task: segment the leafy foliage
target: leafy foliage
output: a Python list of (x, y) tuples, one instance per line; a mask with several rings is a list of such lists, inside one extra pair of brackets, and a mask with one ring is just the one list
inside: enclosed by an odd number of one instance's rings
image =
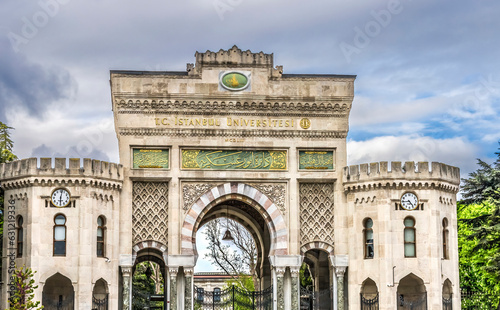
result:
[[(163, 278), (161, 275), (160, 268), (158, 264), (152, 262), (146, 261), (147, 262), (142, 262), (136, 265), (136, 268), (133, 277), (132, 283), (133, 297), (132, 308), (135, 310), (144, 309), (154, 305), (155, 302), (149, 302), (149, 296), (156, 294), (163, 294)], [(146, 274), (146, 270), (150, 267), (151, 275), (148, 277)]]
[(301, 286), (308, 289), (312, 290), (313, 284), (313, 283), (310, 270), (309, 265), (305, 263), (302, 263), (302, 264), (299, 271), (299, 277)]
[[(492, 305), (497, 305), (500, 298), (500, 223), (500, 152), (496, 152), (497, 160), (491, 165), (478, 159), (479, 169), (469, 175), (469, 179), (463, 179), (463, 199), (458, 205), (458, 234), (461, 288), (466, 290), (476, 292), (479, 297), (473, 302), (482, 309), (491, 309)], [(466, 298), (464, 304), (469, 303)]]
[(16, 269), (14, 273), (14, 285), (16, 289), (14, 295), (11, 299), (11, 307), (7, 310), (19, 310), (35, 309), (37, 310), (45, 308), (40, 305), (40, 301), (34, 301), (34, 291), (37, 287), (33, 278), (35, 272), (30, 269), (32, 268), (27, 268), (24, 266), (19, 269)]

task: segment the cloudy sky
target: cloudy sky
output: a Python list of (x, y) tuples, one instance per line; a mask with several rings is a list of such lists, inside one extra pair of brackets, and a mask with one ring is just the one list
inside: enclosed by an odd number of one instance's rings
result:
[(116, 137), (113, 129), (109, 82), (109, 69), (147, 70), (185, 70), (186, 63), (194, 61), (194, 51), (227, 49), (236, 44), (243, 50), (262, 51), (275, 54), (275, 64), (284, 65), (284, 73), (324, 73), (357, 75), (348, 146), (350, 164), (386, 160), (440, 161), (461, 167), (463, 175), (475, 169), (475, 158), (491, 161), (500, 141), (499, 103), (500, 93), (499, 28), (500, 1), (491, 0), (474, 1), (428, 0), (341, 1), (333, 0), (300, 1), (226, 0), (144, 1), (90, 0), (44, 0), (34, 1), (2, 0), (0, 6), (0, 120), (14, 127), (15, 153), (22, 158), (34, 156), (76, 156), (119, 162)]

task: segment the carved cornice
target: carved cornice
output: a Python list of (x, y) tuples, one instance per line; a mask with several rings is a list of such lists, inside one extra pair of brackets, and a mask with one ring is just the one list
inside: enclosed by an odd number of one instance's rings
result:
[(21, 177), (13, 179), (2, 181), (0, 185), (5, 190), (11, 189), (33, 187), (33, 186), (46, 187), (62, 186), (65, 187), (91, 187), (106, 190), (114, 190), (121, 191), (122, 187), (122, 182), (111, 181), (107, 180), (96, 179), (86, 178), (60, 178), (38, 177)]
[(296, 278), (298, 278), (299, 277), (300, 269), (299, 267), (290, 267), (290, 269), (291, 277)]
[(177, 276), (178, 272), (178, 268), (176, 267), (170, 267), (168, 270), (169, 274), (171, 278), (175, 278)]
[(163, 113), (188, 115), (199, 114), (209, 115), (213, 114), (222, 115), (274, 116), (302, 116), (306, 113), (319, 113), (317, 114), (307, 114), (311, 117), (345, 117), (349, 113), (352, 97), (337, 97), (334, 101), (315, 102), (311, 103), (307, 102), (271, 102), (239, 101), (235, 102), (231, 101), (215, 101), (200, 100), (197, 102), (162, 100), (134, 99), (125, 100), (127, 99), (115, 100), (116, 108), (119, 114), (144, 114)]
[(285, 273), (286, 269), (285, 267), (275, 267), (276, 276), (279, 277), (283, 277)]
[(192, 277), (194, 272), (194, 268), (188, 268), (184, 267), (184, 275), (188, 277)]
[(132, 267), (126, 266), (121, 266), (121, 270), (123, 278), (124, 277), (130, 277), (132, 273)]
[(240, 130), (196, 129), (180, 129), (158, 128), (119, 128), (118, 131), (120, 136), (166, 136), (189, 137), (255, 137), (278, 138), (302, 138), (325, 139), (345, 139), (347, 136), (347, 131), (337, 131), (289, 130)]
[(407, 190), (418, 189), (435, 189), (447, 192), (456, 194), (459, 190), (459, 186), (446, 182), (442, 182), (434, 180), (420, 180), (416, 181), (402, 180), (401, 181), (395, 180), (379, 180), (371, 182), (354, 183), (348, 184), (344, 184), (344, 193), (355, 192), (372, 191), (382, 189), (403, 189)]

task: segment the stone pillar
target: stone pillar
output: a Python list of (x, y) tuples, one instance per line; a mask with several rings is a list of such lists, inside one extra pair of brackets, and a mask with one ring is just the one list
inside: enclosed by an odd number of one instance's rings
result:
[(291, 295), (292, 293), (291, 300), (291, 309), (294, 310), (300, 310), (300, 300), (299, 279), (299, 272), (300, 268), (298, 267), (290, 267), (291, 279)]
[(193, 297), (193, 276), (194, 268), (184, 267), (185, 285), (185, 292), (184, 297), (185, 295), (185, 301), (184, 306), (186, 310), (190, 310), (192, 309)]
[(284, 297), (284, 280), (285, 268), (283, 267), (277, 267), (279, 268), (275, 268), (276, 275), (277, 281), (276, 280), (277, 286), (276, 284), (277, 300), (277, 309), (280, 310), (284, 310), (284, 302), (285, 304)]
[(335, 271), (337, 278), (337, 295), (338, 305), (337, 309), (340, 310), (344, 310), (344, 298), (345, 300), (344, 293), (344, 276), (346, 269), (346, 267), (342, 266), (337, 266), (336, 268), (335, 266)]
[(170, 300), (169, 304), (170, 306), (170, 310), (177, 310), (177, 279), (178, 267), (173, 267), (168, 269), (169, 273), (170, 281)]
[(130, 287), (132, 272), (132, 267), (130, 266), (124, 267), (126, 266), (122, 266), (121, 269), (123, 282), (122, 284), (123, 288), (122, 295), (122, 310), (131, 310), (132, 308), (130, 302), (131, 304), (131, 298), (132, 288)]

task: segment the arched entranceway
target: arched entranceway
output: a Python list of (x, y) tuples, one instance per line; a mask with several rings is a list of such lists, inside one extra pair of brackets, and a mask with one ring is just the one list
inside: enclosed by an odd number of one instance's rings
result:
[(397, 290), (398, 306), (398, 310), (403, 309), (422, 310), (427, 309), (427, 295), (425, 286), (423, 280), (417, 276), (412, 273), (401, 279), (398, 286)]
[(93, 289), (92, 300), (92, 310), (108, 310), (108, 304), (109, 302), (108, 298), (109, 294), (107, 282), (103, 279), (102, 278), (97, 281), (96, 282)]
[[(264, 291), (275, 283), (274, 292), (277, 296), (275, 302), (282, 305), (286, 303), (284, 295), (285, 276), (286, 266), (280, 266), (285, 262), (289, 264), (291, 260), (281, 259), (288, 254), (288, 244), (289, 240), (285, 222), (281, 212), (277, 207), (267, 196), (251, 186), (243, 183), (226, 183), (212, 188), (200, 197), (191, 207), (188, 211), (182, 227), (182, 255), (197, 255), (196, 242), (196, 232), (205, 224), (212, 220), (223, 217), (230, 218), (244, 226), (252, 234), (257, 247), (257, 271), (259, 279), (259, 292)], [(190, 289), (192, 277), (186, 277), (184, 296), (195, 296)], [(291, 281), (286, 285), (292, 285), (291, 291), (298, 290), (298, 271), (295, 275), (295, 281)], [(298, 303), (298, 294), (292, 294), (292, 302)]]
[[(153, 309), (161, 310), (166, 309), (167, 302), (165, 289), (166, 285), (166, 265), (163, 257), (163, 253), (160, 249), (157, 242), (154, 243), (157, 247), (143, 247), (135, 253), (135, 263), (132, 272), (132, 310)], [(145, 242), (145, 244), (154, 244), (151, 242)]]
[(74, 288), (70, 279), (66, 277), (59, 273), (57, 273), (52, 276), (48, 278), (45, 282), (42, 293), (42, 304), (44, 307), (44, 309), (51, 310), (74, 310)]
[(333, 296), (332, 269), (329, 256), (331, 254), (322, 249), (311, 249), (305, 252), (303, 264), (301, 268), (301, 309), (327, 310), (331, 310), (333, 306)]
[(364, 281), (362, 285), (360, 294), (361, 304), (361, 310), (379, 310), (378, 289), (376, 283), (371, 279), (369, 278)]
[(446, 279), (443, 284), (442, 291), (443, 309), (446, 310), (451, 310), (452, 308), (452, 294), (453, 290), (451, 281), (448, 279)]

